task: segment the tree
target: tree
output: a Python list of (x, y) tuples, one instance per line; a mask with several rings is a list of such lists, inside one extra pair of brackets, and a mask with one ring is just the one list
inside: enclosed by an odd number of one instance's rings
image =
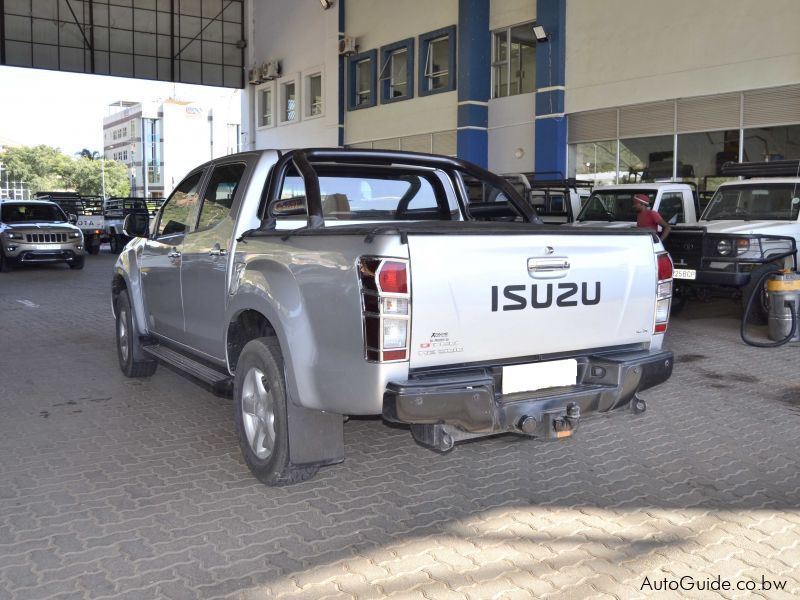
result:
[(76, 154), (78, 158), (86, 158), (90, 160), (97, 160), (102, 155), (97, 151), (92, 151), (86, 148), (85, 148)]
[(127, 170), (124, 164), (114, 161), (96, 160), (86, 157), (82, 157), (73, 161), (68, 180), (70, 188), (82, 195), (89, 196), (102, 195), (103, 187), (103, 167), (105, 171), (105, 192), (108, 197), (116, 196), (125, 197), (129, 196), (130, 192)]
[(9, 147), (0, 155), (0, 159), (11, 178), (27, 183), (32, 192), (41, 191), (59, 191), (68, 189), (68, 178), (72, 165), (73, 160), (58, 149), (45, 145)]

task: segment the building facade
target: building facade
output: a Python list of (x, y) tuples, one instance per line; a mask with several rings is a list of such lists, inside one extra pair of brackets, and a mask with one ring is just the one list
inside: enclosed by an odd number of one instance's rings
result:
[(170, 99), (163, 101), (143, 103), (120, 101), (109, 106), (109, 115), (103, 119), (104, 159), (118, 161), (126, 165), (130, 179), (132, 196), (161, 197), (168, 195), (190, 169), (206, 161), (238, 151), (240, 134), (238, 106), (205, 106), (197, 103)]
[(800, 4), (793, 0), (724, 0), (659, 2), (655, 0), (436, 0), (334, 0), (330, 2), (265, 0), (248, 4), (247, 86), (242, 96), (244, 148), (287, 148), (307, 146), (335, 146), (413, 150), (459, 156), (501, 172), (575, 175), (605, 183), (672, 178), (692, 180), (711, 189), (716, 185), (721, 165), (728, 160), (769, 160), (800, 157), (800, 42), (793, 29), (800, 16)]

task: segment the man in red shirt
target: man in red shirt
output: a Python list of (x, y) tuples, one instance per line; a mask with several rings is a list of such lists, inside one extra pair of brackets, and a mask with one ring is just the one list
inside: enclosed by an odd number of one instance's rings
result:
[(658, 212), (649, 208), (649, 199), (647, 195), (639, 193), (634, 195), (632, 201), (633, 205), (633, 209), (637, 217), (637, 226), (641, 228), (646, 228), (657, 232), (659, 225), (662, 229), (660, 236), (662, 241), (666, 239), (671, 229), (669, 225)]

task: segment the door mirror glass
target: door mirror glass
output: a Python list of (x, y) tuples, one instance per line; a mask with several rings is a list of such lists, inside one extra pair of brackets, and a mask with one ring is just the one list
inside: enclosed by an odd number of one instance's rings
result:
[(78, 219), (77, 215), (71, 212), (68, 216), (68, 222), (73, 225), (77, 224)]
[(305, 197), (300, 196), (274, 202), (271, 208), (271, 213), (275, 216), (288, 216), (307, 215), (306, 210)]
[(139, 212), (137, 211), (126, 216), (123, 223), (123, 233), (128, 237), (147, 237), (149, 232), (149, 216), (145, 211)]

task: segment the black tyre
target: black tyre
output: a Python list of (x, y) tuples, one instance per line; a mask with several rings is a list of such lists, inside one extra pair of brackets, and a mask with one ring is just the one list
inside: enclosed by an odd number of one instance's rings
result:
[(69, 263), (69, 268), (73, 270), (81, 270), (84, 268), (85, 260), (85, 259), (82, 255), (79, 260)]
[[(752, 306), (749, 315), (745, 315), (748, 323), (759, 325), (763, 325), (768, 322), (769, 310), (769, 302), (765, 282), (762, 282), (761, 288), (758, 292), (759, 296), (753, 300)], [(748, 284), (742, 288), (742, 296), (741, 301), (743, 310), (746, 309), (748, 301), (753, 293), (759, 281), (765, 273), (774, 273), (780, 270), (780, 266), (773, 264), (768, 264), (755, 269), (751, 273), (750, 280)]]
[(11, 260), (7, 258), (0, 249), (0, 272), (5, 273), (11, 271), (13, 266)]
[(88, 254), (95, 255), (99, 254), (100, 248), (100, 240), (99, 240), (93, 238), (85, 241), (85, 247)]
[(148, 377), (153, 375), (157, 367), (156, 361), (145, 358), (139, 339), (134, 327), (132, 311), (127, 291), (123, 290), (118, 297), (115, 305), (116, 319), (116, 334), (118, 357), (121, 370), (129, 378)]
[(673, 294), (670, 307), (670, 316), (678, 316), (684, 309), (688, 301), (688, 289), (681, 286), (676, 286), (673, 279)]
[(266, 485), (277, 486), (298, 483), (311, 478), (316, 474), (318, 467), (296, 467), (290, 464), (289, 450), (287, 406), (283, 359), (277, 338), (265, 337), (253, 340), (246, 344), (237, 363), (234, 385), (234, 413), (236, 431), (244, 461), (254, 476)]
[(119, 254), (122, 250), (128, 241), (126, 237), (122, 235), (116, 234), (110, 237), (110, 247), (111, 253), (115, 254)]

